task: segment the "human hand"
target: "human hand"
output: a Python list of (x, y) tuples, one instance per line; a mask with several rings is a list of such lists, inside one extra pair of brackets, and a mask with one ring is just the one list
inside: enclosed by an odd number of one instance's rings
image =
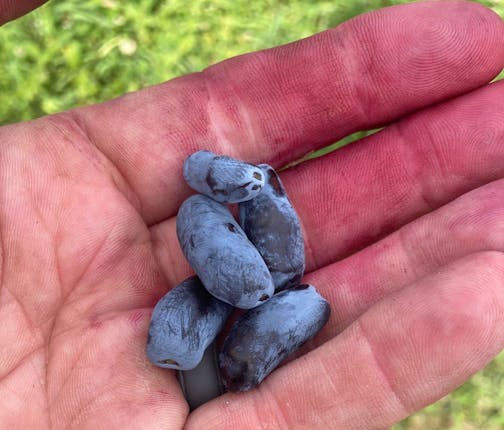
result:
[[(490, 11), (472, 3), (440, 2), (403, 6), (363, 15), (335, 29), (297, 43), (229, 60), (206, 70), (102, 104), (0, 129), (0, 226), (1, 248), (0, 333), (0, 423), (2, 428), (186, 429), (382, 429), (445, 395), (490, 361), (504, 346), (504, 240), (502, 219), (504, 215), (504, 82), (485, 86), (504, 65), (504, 23)], [(256, 389), (243, 394), (226, 394), (189, 413), (173, 372), (151, 366), (143, 351), (152, 307), (163, 294), (191, 272), (176, 241), (174, 217), (181, 202), (191, 193), (181, 176), (183, 158), (200, 148), (278, 167), (354, 132), (387, 125), (381, 132), (337, 152), (282, 172), (282, 179), (304, 226), (309, 282), (314, 284), (332, 304), (332, 317), (320, 335), (303, 349), (306, 354), (277, 370)]]

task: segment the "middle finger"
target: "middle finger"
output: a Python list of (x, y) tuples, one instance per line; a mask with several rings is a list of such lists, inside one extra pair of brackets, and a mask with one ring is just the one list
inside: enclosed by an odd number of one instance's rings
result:
[[(306, 245), (307, 273), (341, 259), (373, 243), (418, 217), (450, 201), (469, 190), (504, 176), (504, 146), (501, 139), (504, 134), (504, 117), (500, 114), (504, 109), (504, 82), (498, 82), (468, 95), (416, 114), (402, 120), (379, 133), (324, 157), (306, 163), (282, 173), (282, 180), (303, 224)], [(174, 285), (192, 272), (181, 252), (175, 233), (175, 219), (171, 218), (151, 228), (159, 260), (170, 283)]]

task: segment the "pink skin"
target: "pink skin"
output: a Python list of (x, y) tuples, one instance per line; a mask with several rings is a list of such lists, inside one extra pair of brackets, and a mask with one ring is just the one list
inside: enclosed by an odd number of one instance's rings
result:
[[(281, 429), (383, 429), (448, 393), (485, 365), (504, 347), (504, 105), (504, 83), (486, 85), (504, 66), (504, 24), (494, 13), (476, 4), (464, 2), (427, 2), (395, 7), (366, 14), (329, 31), (294, 44), (232, 59), (197, 73), (105, 103), (0, 129), (0, 428), (109, 429), (121, 428), (210, 429), (276, 428)], [(320, 335), (302, 349), (305, 354), (272, 373), (259, 388), (244, 394), (226, 394), (189, 414), (174, 373), (150, 366), (143, 351), (152, 306), (163, 294), (191, 272), (176, 242), (173, 216), (190, 190), (182, 181), (182, 159), (201, 148), (256, 162), (265, 162), (277, 167), (357, 130), (387, 125), (383, 131), (322, 159), (303, 164), (282, 174), (284, 185), (302, 219), (306, 241), (308, 273), (305, 280), (316, 285), (332, 304), (332, 317)], [(0, 2), (0, 19), (4, 21), (23, 11), (5, 8), (30, 2)]]

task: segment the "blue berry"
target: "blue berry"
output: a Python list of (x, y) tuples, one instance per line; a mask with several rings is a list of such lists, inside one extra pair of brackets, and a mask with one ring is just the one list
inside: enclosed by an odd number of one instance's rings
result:
[(198, 192), (222, 203), (236, 203), (248, 200), (253, 198), (259, 194), (264, 184), (264, 179), (262, 171), (257, 166), (226, 156), (220, 156), (208, 151), (201, 151), (194, 153), (184, 161), (183, 175), (189, 186)]
[(277, 291), (297, 285), (303, 276), (305, 265), (304, 243), (300, 223), (296, 212), (288, 198), (278, 175), (272, 167), (266, 164), (260, 165), (266, 179), (262, 192), (252, 200), (240, 203), (239, 208), (240, 223), (247, 236), (256, 247), (266, 263), (270, 271)]
[(271, 275), (262, 257), (225, 206), (208, 197), (201, 195), (193, 195), (182, 204), (177, 215), (177, 234), (183, 253), (207, 290), (217, 298), (238, 308), (248, 309), (259, 305), (273, 295), (274, 287)]
[(330, 314), (330, 307), (328, 303), (316, 290), (313, 286), (304, 284), (293, 288), (284, 290), (275, 295), (262, 305), (246, 312), (234, 324), (225, 341), (219, 357), (219, 365), (226, 387), (231, 391), (246, 391), (256, 386), (290, 354), (315, 335), (326, 323)]
[(187, 279), (168, 292), (154, 307), (149, 328), (146, 350), (149, 360), (155, 365), (160, 367), (181, 370), (189, 370), (195, 368), (202, 358), (205, 350), (213, 341), (222, 328), (232, 310), (231, 306), (218, 300), (208, 293), (197, 277), (193, 276)]

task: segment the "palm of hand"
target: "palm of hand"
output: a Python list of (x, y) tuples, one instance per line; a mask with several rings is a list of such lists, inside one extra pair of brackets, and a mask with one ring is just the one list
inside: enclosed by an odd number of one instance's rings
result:
[[(2, 362), (2, 399), (8, 399), (7, 415), (22, 411), (29, 403), (31, 412), (18, 419), (7, 428), (42, 428), (42, 422), (49, 428), (131, 428), (130, 424), (153, 426), (160, 421), (156, 413), (163, 407), (173, 411), (170, 428), (180, 428), (188, 409), (172, 376), (149, 365), (144, 356), (145, 331), (154, 301), (168, 289), (168, 283), (157, 264), (149, 229), (133, 205), (120, 190), (125, 185), (112, 165), (86, 138), (68, 116), (34, 122), (31, 127), (6, 129), (2, 161), (2, 254), (3, 258), (0, 343), (9, 353), (7, 363)], [(17, 396), (9, 396), (15, 387), (25, 387)]]
[[(502, 85), (491, 85), (472, 94), (401, 120), (402, 115), (471, 90), (488, 82), (503, 64), (502, 24), (476, 5), (411, 5), (374, 14), (378, 23), (398, 37), (375, 33), (376, 23), (364, 17), (300, 44), (241, 58), (213, 67), (202, 75), (193, 75), (105, 104), (0, 130), (1, 251), (0, 346), (9, 353), (0, 356), (0, 422), (7, 428), (183, 428), (249, 428), (259, 424), (271, 428), (384, 428), (449, 391), (486, 363), (504, 345), (504, 334), (498, 323), (503, 306), (502, 236), (487, 233), (501, 230), (503, 182), (492, 182), (503, 176), (502, 123)], [(277, 167), (350, 132), (398, 120), (394, 125), (354, 147), (285, 172), (282, 178), (303, 222), (307, 244), (307, 280), (317, 285), (332, 304), (333, 316), (319, 337), (304, 348), (313, 352), (275, 372), (258, 389), (243, 395), (228, 394), (189, 415), (173, 373), (150, 366), (143, 353), (150, 312), (157, 299), (189, 273), (175, 239), (173, 215), (189, 191), (181, 179), (182, 160), (200, 147), (255, 162), (268, 162)], [(372, 61), (359, 44), (362, 36), (380, 52), (393, 52), (388, 62)], [(431, 31), (435, 47), (413, 37)], [(363, 69), (374, 79), (352, 82)], [(439, 26), (433, 29), (429, 22), (434, 12)], [(307, 62), (318, 65), (305, 76)], [(453, 32), (458, 38), (457, 50), (451, 44)], [(397, 28), (396, 22), (412, 24)]]

